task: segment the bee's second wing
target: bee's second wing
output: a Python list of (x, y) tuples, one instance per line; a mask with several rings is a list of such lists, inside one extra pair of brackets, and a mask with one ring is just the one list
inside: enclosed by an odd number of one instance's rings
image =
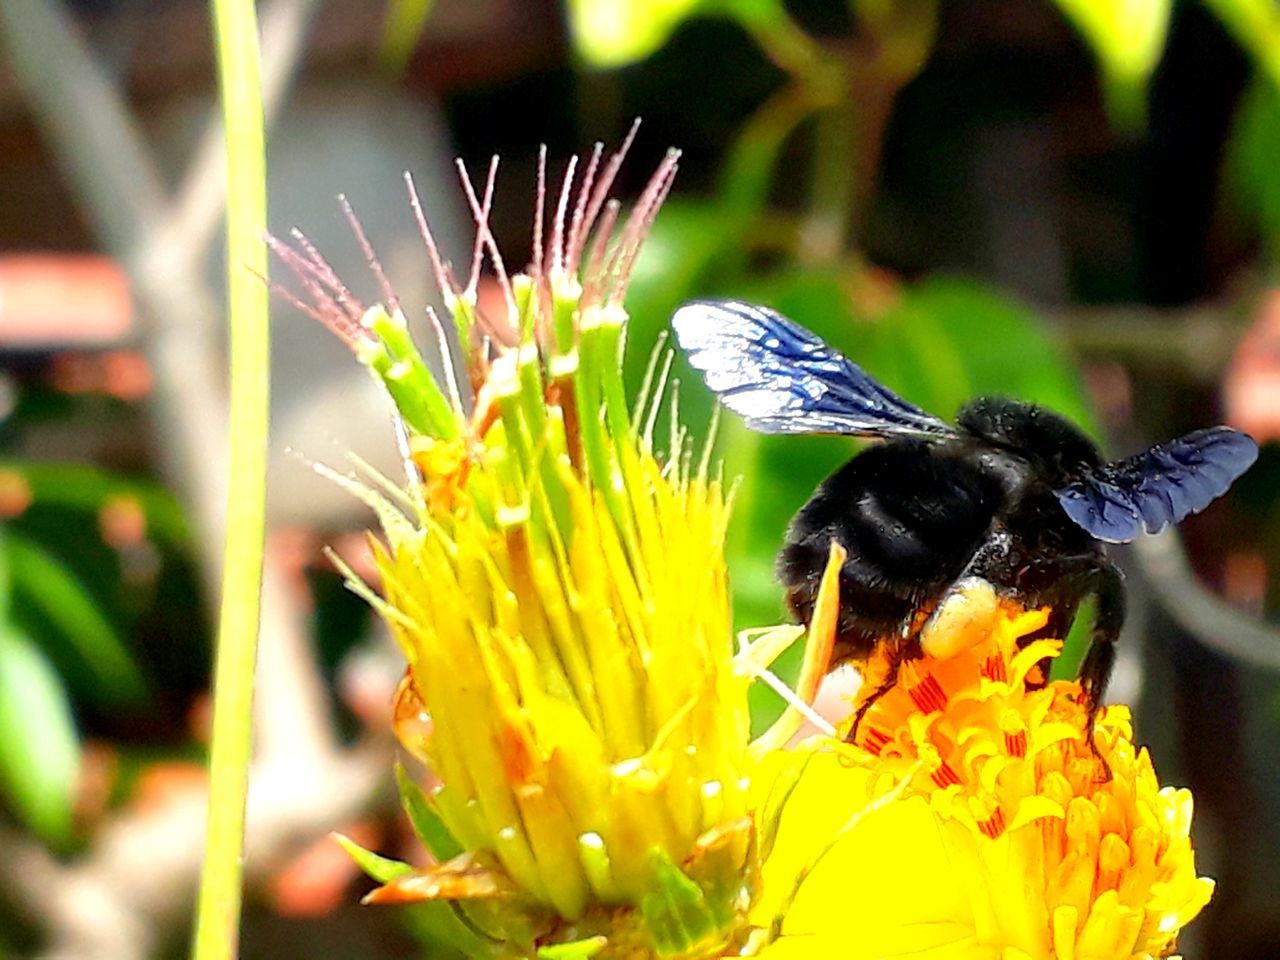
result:
[(752, 429), (764, 433), (832, 433), (879, 437), (904, 436), (946, 437), (954, 434), (953, 428), (886, 389), (816, 335), (772, 309), (731, 300), (693, 301), (679, 308), (672, 317), (673, 330), (691, 365), (702, 372), (707, 386)]
[(1095, 474), (1056, 491), (1060, 503), (1071, 518), (1094, 537), (1109, 542), (1129, 542), (1144, 529), (1151, 534), (1202, 510), (1225, 491), (1257, 458), (1257, 445), (1247, 434), (1222, 426), (1199, 431), (1155, 446), (1145, 452), (1101, 468)]

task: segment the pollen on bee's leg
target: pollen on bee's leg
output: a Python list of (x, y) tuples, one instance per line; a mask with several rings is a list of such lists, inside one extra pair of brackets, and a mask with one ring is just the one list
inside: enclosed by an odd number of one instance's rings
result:
[(987, 581), (978, 577), (968, 577), (955, 584), (923, 626), (919, 635), (920, 647), (927, 656), (941, 660), (948, 659), (974, 646), (990, 635), (1000, 610), (1000, 603), (993, 586)]

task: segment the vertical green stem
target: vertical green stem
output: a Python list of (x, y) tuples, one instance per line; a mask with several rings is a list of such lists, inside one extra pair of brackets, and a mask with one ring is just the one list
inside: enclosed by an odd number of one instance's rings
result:
[(228, 298), (230, 337), (230, 416), (228, 504), (221, 605), (215, 669), (208, 822), (193, 953), (195, 960), (232, 960), (237, 954), (242, 893), (244, 821), (251, 747), (251, 710), (259, 621), (265, 509), (265, 467), (268, 425), (269, 370), (268, 290), (258, 277), (267, 274), (267, 257), (263, 237), (266, 225), (265, 153), (258, 34), (253, 0), (212, 0), (227, 153), (228, 199)]

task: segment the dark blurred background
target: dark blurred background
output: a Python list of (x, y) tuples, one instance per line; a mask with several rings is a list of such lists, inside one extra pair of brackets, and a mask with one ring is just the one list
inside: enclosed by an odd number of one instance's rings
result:
[[(1218, 896), (1182, 944), (1187, 956), (1239, 960), (1280, 956), (1280, 915), (1273, 880), (1280, 863), (1280, 448), (1280, 195), (1280, 7), (1267, 0), (1112, 3), (1105, 0), (566, 0), (393, 0), (383, 3), (266, 0), (261, 5), (269, 102), (271, 229), (302, 228), (357, 291), (374, 289), (333, 196), (348, 194), (405, 303), (425, 306), (434, 296), (399, 174), (411, 169), (448, 255), (465, 261), (472, 237), (451, 160), (461, 156), (473, 172), (501, 153), (493, 223), (509, 265), (528, 258), (537, 148), (546, 143), (553, 177), (597, 138), (614, 145), (643, 117), (620, 192), (632, 198), (667, 145), (683, 149), (680, 176), (636, 276), (627, 369), (637, 382), (673, 307), (693, 295), (730, 294), (773, 304), (818, 331), (910, 399), (944, 417), (974, 393), (1001, 392), (1047, 403), (1077, 418), (1116, 456), (1196, 427), (1227, 421), (1264, 444), (1259, 462), (1226, 499), (1170, 535), (1116, 552), (1129, 577), (1131, 614), (1112, 697), (1132, 704), (1163, 781), (1195, 791), (1201, 871), (1219, 880)], [(207, 8), (197, 0), (3, 0), (0, 24), (0, 955), (125, 960), (184, 955), (200, 853), (210, 637), (223, 505), (222, 191)], [(284, 303), (275, 311), (269, 535), (244, 957), (411, 957), (426, 951), (400, 913), (355, 905), (365, 885), (326, 833), (338, 827), (369, 846), (410, 856), (391, 788), (387, 705), (402, 664), (320, 550), (327, 543), (360, 570), (369, 516), (310, 468), (313, 461), (342, 465), (348, 449), (395, 475), (392, 429), (379, 395), (339, 342)], [(741, 475), (730, 560), (740, 627), (776, 622), (783, 615), (770, 564), (788, 517), (852, 448), (837, 438), (757, 438), (726, 422), (719, 440), (730, 471)], [(683, 375), (686, 422), (705, 425), (711, 402)]]

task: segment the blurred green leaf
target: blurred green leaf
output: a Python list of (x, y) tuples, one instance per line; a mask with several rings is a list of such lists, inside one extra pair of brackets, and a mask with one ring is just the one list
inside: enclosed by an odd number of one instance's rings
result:
[(1260, 230), (1273, 259), (1280, 259), (1280, 166), (1275, 162), (1280, 153), (1280, 88), (1268, 82), (1257, 82), (1247, 93), (1237, 113), (1229, 143), (1226, 166), (1226, 179), (1239, 212)]
[(69, 704), (58, 676), (38, 648), (11, 624), (0, 624), (0, 788), (16, 816), (46, 842), (64, 843), (71, 835), (73, 798), (79, 762), (79, 745)]
[(0, 460), (0, 477), (7, 474), (25, 485), (35, 505), (95, 512), (114, 499), (127, 499), (136, 502), (146, 521), (148, 536), (158, 541), (171, 544), (185, 544), (189, 538), (189, 528), (182, 508), (171, 494), (159, 485), (148, 481), (126, 477), (93, 467), (74, 464), (58, 464), (11, 460)]
[(568, 0), (569, 26), (575, 49), (589, 66), (599, 69), (615, 68), (642, 60), (659, 50), (684, 21), (698, 15), (717, 15), (735, 18), (756, 32), (776, 26), (789, 25), (781, 0)]
[(997, 394), (1043, 404), (1069, 417), (1088, 432), (1096, 435), (1096, 426), (1071, 359), (1046, 336), (1032, 310), (981, 282), (951, 277), (935, 277), (904, 289), (900, 302), (875, 322), (873, 347), (864, 356), (867, 367), (912, 401), (945, 418), (952, 418), (963, 403), (977, 395)]
[(402, 73), (409, 61), (435, 5), (435, 0), (388, 0), (382, 33), (379, 43), (379, 58), (384, 68), (396, 75)]
[(736, 221), (712, 201), (674, 199), (666, 203), (651, 230), (635, 268), (628, 289), (627, 301), (629, 312), (634, 315), (628, 334), (652, 342), (655, 331), (664, 330), (674, 308), (690, 297), (697, 283), (717, 257), (738, 246), (741, 238), (735, 234)]
[(597, 68), (611, 68), (625, 65), (645, 58), (658, 50), (681, 23), (702, 6), (702, 0), (569, 0), (568, 7), (570, 29), (577, 52), (588, 65)]
[(13, 591), (20, 594), (41, 611), (47, 620), (52, 623), (89, 673), (92, 683), (87, 692), (100, 702), (120, 704), (141, 702), (145, 697), (145, 684), (130, 654), (92, 596), (69, 570), (54, 556), (30, 540), (11, 532), (4, 539)]
[(1131, 126), (1141, 122), (1144, 114), (1147, 83), (1159, 60), (1165, 44), (1172, 4), (1171, 0), (1057, 0), (1058, 6), (1091, 46), (1102, 68), (1109, 109), (1114, 121), (1123, 126)]
[(0, 524), (0, 624), (9, 623), (11, 612), (12, 577), (10, 560), (7, 548), (10, 534), (6, 525)]
[(877, 64), (882, 72), (907, 80), (921, 70), (932, 49), (936, 34), (939, 0), (850, 0), (850, 6), (857, 14), (860, 30), (875, 38)]
[(1239, 44), (1250, 54), (1259, 70), (1265, 74), (1276, 88), (1280, 90), (1280, 9), (1273, 0), (1206, 0), (1207, 6), (1213, 11)]

